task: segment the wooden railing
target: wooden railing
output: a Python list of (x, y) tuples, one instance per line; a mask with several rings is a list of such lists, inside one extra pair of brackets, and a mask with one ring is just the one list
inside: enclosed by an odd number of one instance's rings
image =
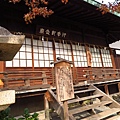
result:
[(99, 79), (99, 81), (103, 81), (107, 80), (110, 81), (108, 80), (119, 79), (120, 77), (120, 69), (93, 69), (89, 70), (83, 70), (84, 74), (83, 76), (88, 80), (96, 80), (96, 83)]
[(30, 89), (41, 88), (45, 88), (49, 86), (47, 80), (47, 78), (50, 76), (46, 76), (46, 72), (44, 71), (9, 71), (7, 72), (0, 72), (1, 75), (2, 73), (3, 77), (1, 79), (4, 83), (3, 89), (12, 89), (10, 88), (17, 90)]

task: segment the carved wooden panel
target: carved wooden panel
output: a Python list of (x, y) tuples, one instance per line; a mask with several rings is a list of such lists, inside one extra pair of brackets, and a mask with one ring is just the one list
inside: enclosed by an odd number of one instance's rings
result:
[(56, 85), (57, 89), (58, 101), (63, 101), (74, 98), (74, 94), (73, 83), (72, 75), (71, 68), (70, 66), (59, 66), (61, 67), (56, 67)]

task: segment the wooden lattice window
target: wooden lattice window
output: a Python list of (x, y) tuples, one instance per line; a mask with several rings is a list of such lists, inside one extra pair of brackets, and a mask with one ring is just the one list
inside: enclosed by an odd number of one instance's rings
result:
[(87, 67), (87, 60), (86, 53), (85, 46), (77, 44), (72, 44), (73, 54), (74, 59), (74, 63), (75, 67)]
[(101, 49), (101, 52), (103, 64), (104, 67), (112, 67), (112, 62), (110, 52), (108, 49), (104, 48), (105, 49)]
[[(42, 40), (41, 39), (42, 39), (40, 36), (40, 39), (35, 39), (32, 40), (31, 38), (26, 38), (25, 41), (19, 51), (15, 56), (13, 60), (11, 61), (7, 61), (6, 63), (6, 67), (51, 67), (50, 62), (53, 62), (54, 61), (53, 56), (53, 49), (52, 42), (45, 39), (44, 41)], [(34, 64), (32, 64), (32, 61), (34, 61)], [(32, 56), (33, 53), (33, 58)]]
[(53, 57), (54, 59), (53, 54), (53, 48), (52, 41), (48, 41), (48, 39), (42, 40), (42, 38), (38, 40), (34, 39), (33, 42), (33, 48), (34, 62), (34, 67), (51, 67), (50, 62), (53, 62), (54, 61)]
[(72, 61), (72, 57), (71, 48), (69, 43), (66, 43), (68, 42), (63, 40), (63, 42), (61, 39), (60, 41), (56, 41), (55, 44), (56, 58), (59, 57), (60, 57), (67, 60)]
[(92, 57), (90, 58), (92, 58), (91, 63), (92, 61), (92, 67), (102, 67), (102, 64), (100, 54), (99, 48), (98, 48), (94, 46), (95, 47), (89, 47), (90, 52)]
[(22, 46), (19, 51), (18, 53), (17, 51), (17, 53), (12, 61), (7, 61), (6, 63), (6, 67), (32, 67), (32, 51), (31, 42), (31, 38), (26, 38)]

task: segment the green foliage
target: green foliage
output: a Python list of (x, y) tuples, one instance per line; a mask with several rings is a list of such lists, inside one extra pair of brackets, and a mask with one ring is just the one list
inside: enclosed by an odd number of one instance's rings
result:
[(38, 114), (36, 113), (31, 114), (29, 113), (29, 109), (27, 108), (25, 108), (24, 112), (22, 116), (22, 117), (17, 119), (11, 116), (10, 113), (10, 108), (5, 109), (7, 110), (1, 111), (0, 112), (0, 120), (38, 120)]
[(120, 103), (120, 94), (116, 95), (118, 94), (112, 96), (112, 98), (116, 101)]

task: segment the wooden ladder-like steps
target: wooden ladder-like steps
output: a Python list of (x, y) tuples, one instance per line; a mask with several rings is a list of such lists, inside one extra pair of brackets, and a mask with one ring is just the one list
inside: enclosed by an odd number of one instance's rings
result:
[(94, 92), (96, 90), (94, 89), (87, 89), (85, 90), (75, 91), (74, 94), (79, 94), (89, 92)]
[(103, 96), (104, 95), (98, 94), (94, 95), (93, 95), (85, 97), (74, 99), (68, 101), (68, 105), (69, 104), (82, 101), (89, 100), (95, 98), (99, 98)]
[(119, 112), (120, 112), (120, 108), (112, 108), (110, 109), (109, 109), (99, 113), (86, 118), (80, 120), (100, 120), (110, 116)]
[[(76, 98), (72, 99), (67, 101), (69, 109), (68, 108), (69, 118), (71, 120), (78, 120), (76, 119), (85, 120), (120, 120), (120, 115), (118, 114), (120, 111), (120, 104), (118, 103), (110, 97), (94, 86), (92, 85), (90, 85), (87, 90), (86, 88), (81, 90), (79, 89), (75, 90), (75, 95), (77, 95)], [(55, 94), (51, 89), (48, 89), (47, 94), (46, 92), (46, 97), (51, 104), (51, 106), (55, 109), (57, 114), (60, 116), (61, 120), (64, 120), (64, 109), (63, 104), (59, 103)], [(84, 102), (88, 102), (89, 103), (84, 105), (86, 106), (82, 106)], [(82, 95), (83, 94), (85, 95)], [(82, 97), (83, 96), (85, 97)]]
[(97, 103), (85, 106), (81, 107), (74, 108), (70, 110), (69, 111), (70, 114), (75, 114), (86, 111), (92, 109), (96, 108), (97, 107), (107, 105), (112, 103), (112, 101), (104, 101)]

